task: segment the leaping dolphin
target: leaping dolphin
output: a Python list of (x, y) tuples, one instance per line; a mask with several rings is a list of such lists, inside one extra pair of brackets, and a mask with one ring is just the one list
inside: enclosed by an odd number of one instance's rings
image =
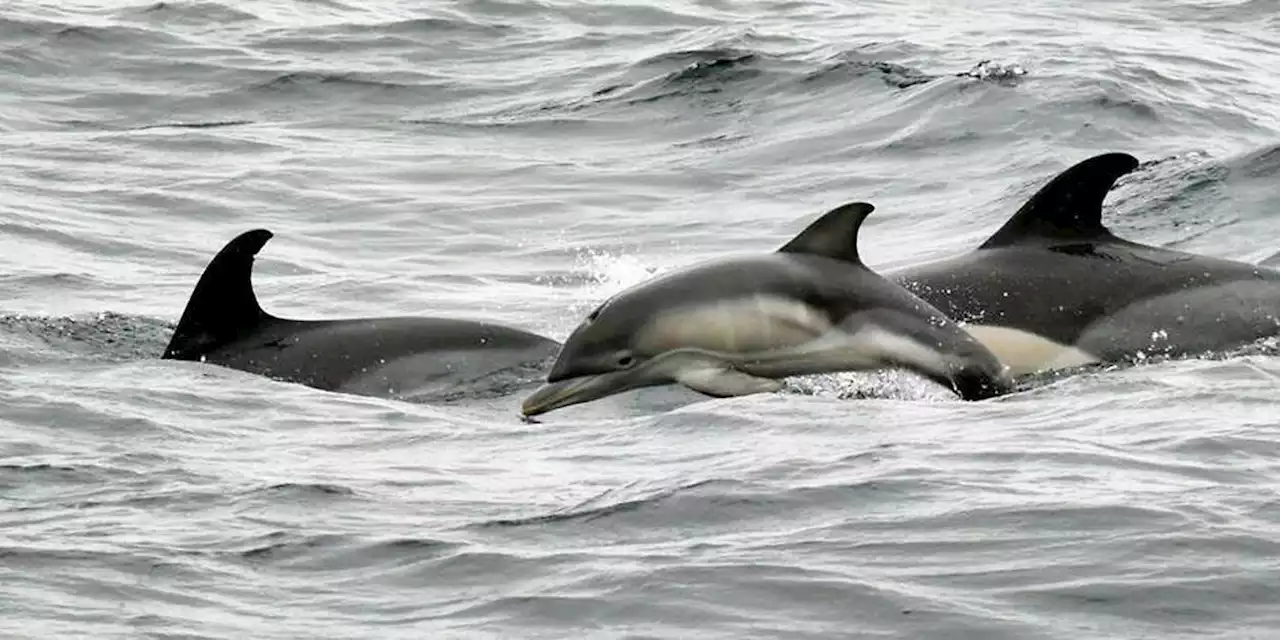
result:
[(543, 386), (524, 401), (522, 411), (527, 417), (641, 387), (677, 383), (711, 396), (734, 396), (781, 389), (781, 379), (789, 376), (902, 367), (944, 384), (966, 399), (985, 399), (1012, 389), (997, 357), (931, 305), (865, 267), (856, 248), (858, 228), (875, 207), (859, 201), (828, 211), (775, 253), (716, 260), (681, 269), (627, 289), (601, 304), (570, 334)]
[(254, 257), (274, 234), (262, 228), (245, 232), (229, 242), (210, 262), (197, 284), (162, 358), (206, 362), (320, 389), (363, 395), (408, 399), (436, 393), (444, 397), (471, 390), (493, 392), (480, 386), (530, 383), (543, 375), (560, 344), (543, 336), (494, 323), (454, 318), (396, 317), (331, 320), (294, 320), (275, 317), (262, 310), (253, 289), (251, 275)]

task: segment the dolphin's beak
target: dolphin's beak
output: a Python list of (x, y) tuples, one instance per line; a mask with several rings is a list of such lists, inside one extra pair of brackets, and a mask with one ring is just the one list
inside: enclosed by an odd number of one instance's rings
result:
[(523, 416), (529, 417), (572, 405), (589, 402), (612, 395), (643, 387), (682, 383), (705, 393), (711, 392), (700, 388), (699, 380), (687, 380), (691, 372), (705, 371), (710, 366), (715, 374), (724, 369), (723, 362), (713, 354), (695, 349), (676, 349), (644, 360), (632, 368), (568, 376), (565, 369), (554, 369), (548, 377), (548, 382), (524, 400), (522, 407)]
[(698, 392), (715, 397), (726, 397), (776, 391), (782, 386), (778, 380), (754, 376), (735, 368), (728, 356), (700, 349), (686, 348), (668, 351), (645, 361), (631, 369), (584, 375), (563, 379), (548, 378), (549, 382), (529, 396), (521, 405), (524, 416), (529, 417), (571, 405), (583, 403), (637, 388), (677, 383)]
[(525, 399), (522, 405), (523, 416), (530, 417), (565, 407), (588, 402), (644, 385), (636, 383), (638, 377), (633, 369), (564, 379), (545, 384)]

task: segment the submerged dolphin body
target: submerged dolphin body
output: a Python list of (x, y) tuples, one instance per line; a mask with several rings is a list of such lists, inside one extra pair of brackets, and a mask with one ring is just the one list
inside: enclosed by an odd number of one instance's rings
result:
[(1019, 209), (1000, 229), (975, 250), (956, 257), (886, 272), (887, 276), (960, 323), (999, 357), (1015, 376), (1091, 364), (1119, 362), (1147, 355), (1187, 356), (1242, 346), (1263, 338), (1280, 335), (1280, 271), (1255, 265), (1140, 244), (1114, 236), (1101, 222), (1103, 201), (1117, 179), (1139, 166), (1133, 155), (1109, 152), (1084, 160), (1054, 177)]
[(265, 229), (247, 231), (229, 242), (210, 262), (197, 284), (162, 358), (206, 362), (325, 390), (380, 397), (417, 398), (433, 393), (445, 398), (474, 391), (485, 394), (542, 377), (558, 348), (558, 342), (523, 330), (485, 322), (449, 318), (397, 317), (307, 321), (276, 318), (261, 309), (250, 281), (254, 257), (273, 235)]
[(996, 356), (935, 308), (865, 267), (859, 258), (856, 245), (858, 229), (874, 206), (853, 202), (826, 213), (779, 250), (769, 254), (717, 260), (686, 268), (637, 285), (608, 299), (579, 325), (567, 340), (547, 379), (549, 383), (526, 399), (522, 408), (527, 417), (641, 387), (677, 383), (707, 395), (725, 397), (778, 390), (781, 378), (800, 375), (903, 367), (949, 386), (966, 399), (988, 398), (1011, 389)]

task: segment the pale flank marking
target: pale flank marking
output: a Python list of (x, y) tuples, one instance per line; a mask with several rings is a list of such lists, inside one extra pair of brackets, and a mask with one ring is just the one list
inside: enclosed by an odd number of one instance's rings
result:
[(758, 295), (727, 300), (710, 301), (667, 310), (656, 310), (653, 317), (638, 333), (635, 342), (639, 351), (659, 352), (688, 347), (693, 347), (724, 353), (744, 353), (797, 345), (811, 341), (830, 329), (831, 324), (822, 312), (799, 301), (779, 296)]
[(1085, 365), (1099, 362), (1098, 358), (1074, 346), (1064, 345), (1036, 334), (1012, 328), (969, 324), (962, 327), (991, 351), (1008, 368), (1011, 375), (1017, 376), (1044, 371)]

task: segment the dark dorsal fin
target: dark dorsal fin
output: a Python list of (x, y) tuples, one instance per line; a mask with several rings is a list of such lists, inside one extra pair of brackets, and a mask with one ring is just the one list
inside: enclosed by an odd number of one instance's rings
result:
[(860, 226), (866, 218), (874, 209), (873, 205), (863, 202), (855, 202), (842, 205), (824, 214), (777, 251), (787, 253), (799, 253), (817, 255), (862, 265), (857, 248), (857, 238)]
[(272, 317), (263, 311), (256, 298), (251, 281), (252, 267), (255, 256), (274, 234), (264, 229), (255, 229), (241, 234), (227, 244), (210, 262), (198, 282), (162, 358), (166, 359), (197, 360), (209, 352), (247, 333)]
[(1139, 164), (1135, 157), (1126, 153), (1108, 153), (1089, 158), (1071, 167), (1054, 177), (1033, 196), (994, 234), (978, 248), (993, 248), (1045, 240), (1100, 240), (1114, 237), (1101, 222), (1101, 210), (1103, 202), (1115, 182), (1122, 176), (1134, 170)]

